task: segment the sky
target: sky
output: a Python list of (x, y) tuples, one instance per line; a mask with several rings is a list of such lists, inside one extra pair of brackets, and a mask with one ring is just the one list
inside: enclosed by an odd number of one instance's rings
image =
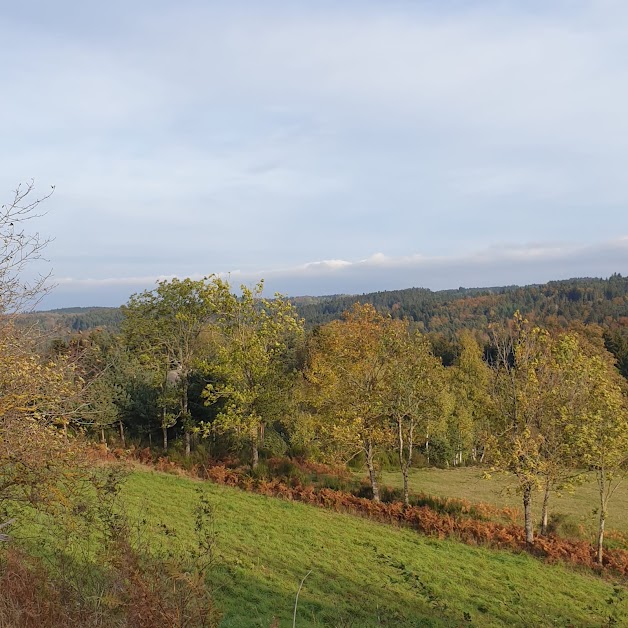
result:
[(628, 273), (628, 2), (607, 0), (453, 1), (285, 0), (212, 2), (199, 0), (69, 1), (0, 0), (0, 139), (0, 200), (7, 202), (18, 183), (33, 179), (42, 195), (55, 185), (54, 195), (41, 206), (47, 212), (28, 226), (51, 238), (45, 262), (31, 272), (53, 269), (55, 288), (40, 304), (41, 308), (119, 304), (163, 278), (225, 274), (235, 285), (265, 279), (268, 291), (292, 295), (354, 293), (419, 286), (433, 289), (538, 283), (554, 279)]

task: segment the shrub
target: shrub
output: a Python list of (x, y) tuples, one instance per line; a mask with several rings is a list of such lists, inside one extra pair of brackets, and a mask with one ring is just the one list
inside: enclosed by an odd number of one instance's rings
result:
[(403, 493), (402, 489), (394, 488), (387, 486), (383, 486), (380, 490), (380, 497), (382, 502), (387, 503), (399, 502), (403, 500)]
[(281, 480), (293, 486), (301, 485), (305, 485), (309, 483), (308, 473), (301, 468), (296, 462), (286, 458), (275, 458), (267, 461), (269, 469), (270, 477)]
[(366, 482), (361, 482), (359, 486), (351, 492), (353, 495), (359, 498), (369, 499), (373, 499), (373, 493), (372, 488), (370, 484)]
[(271, 475), (270, 469), (268, 463), (265, 461), (259, 461), (256, 467), (251, 469), (249, 473), (250, 477), (256, 480), (266, 480), (270, 479)]
[(580, 524), (573, 518), (565, 514), (558, 512), (554, 512), (549, 514), (547, 530), (549, 534), (556, 534), (568, 538), (581, 539), (583, 536)]
[(350, 470), (354, 471), (358, 471), (362, 470), (365, 466), (366, 460), (365, 456), (363, 452), (359, 452), (349, 461), (347, 465)]
[(349, 479), (336, 475), (323, 474), (318, 479), (317, 485), (323, 488), (327, 488), (338, 491), (351, 492), (355, 489), (355, 482), (353, 482)]
[(288, 449), (288, 445), (286, 442), (277, 431), (271, 428), (266, 428), (264, 438), (264, 443), (263, 447), (260, 451), (260, 455), (270, 458), (270, 457), (283, 456), (285, 455)]

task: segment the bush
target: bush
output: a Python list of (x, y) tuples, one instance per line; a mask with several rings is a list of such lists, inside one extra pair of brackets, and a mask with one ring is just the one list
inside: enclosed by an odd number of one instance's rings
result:
[(206, 445), (202, 442), (197, 444), (191, 451), (189, 456), (185, 456), (185, 450), (183, 441), (177, 440), (169, 446), (167, 459), (187, 470), (191, 470), (195, 466), (205, 464), (210, 456)]
[(386, 450), (388, 451), (383, 451), (378, 454), (377, 459), (379, 469), (383, 471), (399, 471), (399, 460), (396, 452), (390, 450)]
[(327, 488), (333, 490), (347, 492), (353, 492), (355, 489), (356, 482), (350, 479), (334, 475), (323, 474), (318, 479), (317, 485), (322, 488)]
[(359, 486), (352, 491), (353, 495), (359, 498), (373, 499), (373, 492), (370, 483), (362, 482)]
[(310, 448), (303, 444), (297, 443), (291, 443), (285, 454), (292, 458), (307, 459), (311, 459), (312, 455)]
[(440, 468), (444, 468), (449, 466), (449, 462), (453, 459), (453, 450), (449, 442), (446, 439), (434, 438), (429, 442), (429, 461), (430, 465)]
[(256, 467), (251, 469), (249, 473), (250, 477), (256, 480), (269, 480), (271, 477), (271, 472), (269, 466), (267, 462), (262, 460), (263, 461), (259, 461)]
[(287, 458), (280, 458), (278, 459), (272, 459), (268, 461), (270, 477), (281, 480), (292, 486), (303, 486), (309, 484), (309, 478), (307, 472), (301, 469), (297, 463)]
[(363, 452), (360, 452), (350, 460), (347, 465), (350, 470), (355, 471), (361, 471), (365, 467), (366, 461), (365, 456)]
[(580, 525), (577, 521), (565, 514), (558, 512), (549, 513), (548, 520), (547, 533), (559, 535), (566, 538), (582, 538), (582, 533)]
[(399, 502), (403, 501), (403, 490), (398, 488), (393, 488), (388, 486), (384, 486), (380, 488), (380, 497), (382, 502), (386, 503), (390, 503)]
[(268, 458), (286, 455), (288, 449), (288, 445), (278, 432), (271, 428), (266, 428), (264, 438), (264, 443), (263, 447), (260, 451), (260, 455)]

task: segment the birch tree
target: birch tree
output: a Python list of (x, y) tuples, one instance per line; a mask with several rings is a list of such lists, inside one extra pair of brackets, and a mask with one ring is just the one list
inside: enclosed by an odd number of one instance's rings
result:
[(449, 427), (449, 436), (454, 448), (454, 466), (465, 463), (465, 456), (470, 455), (474, 462), (483, 462), (486, 449), (486, 442), (491, 432), (491, 417), (493, 413), (489, 392), (490, 368), (483, 359), (482, 350), (472, 333), (465, 330), (460, 335), (458, 352), (453, 365), (448, 371), (451, 390), (454, 397), (454, 406), (450, 416)]
[(448, 416), (451, 412), (453, 399), (447, 388), (445, 371), (440, 360), (432, 354), (430, 343), (418, 332), (412, 334), (406, 321), (389, 321), (383, 331), (385, 346), (385, 379), (382, 391), (385, 411), (391, 422), (398, 459), (403, 478), (404, 504), (409, 505), (408, 476), (412, 463), (415, 446), (425, 446), (429, 439), (446, 432)]
[(305, 374), (310, 390), (310, 402), (318, 414), (320, 431), (334, 441), (343, 443), (346, 449), (364, 453), (374, 500), (379, 502), (380, 498), (375, 459), (376, 449), (391, 441), (390, 423), (386, 405), (388, 379), (386, 370), (389, 366), (390, 352), (386, 344), (385, 329), (397, 323), (382, 316), (369, 304), (356, 304), (352, 309), (344, 314), (342, 320), (333, 321), (319, 329), (312, 339), (309, 348), (308, 364)]
[(596, 355), (591, 355), (580, 361), (581, 384), (586, 392), (586, 402), (578, 413), (574, 415), (571, 423), (568, 428), (581, 461), (595, 473), (598, 490), (598, 510), (597, 559), (601, 565), (603, 558), (605, 527), (609, 505), (613, 496), (628, 473), (628, 408), (624, 384), (608, 355), (600, 352)]

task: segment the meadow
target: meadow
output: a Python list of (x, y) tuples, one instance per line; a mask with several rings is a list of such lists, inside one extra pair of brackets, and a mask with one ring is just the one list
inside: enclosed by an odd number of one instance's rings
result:
[[(436, 540), (412, 531), (306, 505), (258, 495), (211, 483), (142, 469), (131, 473), (122, 490), (131, 521), (141, 522), (141, 530), (153, 547), (162, 546), (176, 553), (194, 545), (194, 510), (201, 489), (213, 506), (216, 537), (215, 562), (209, 573), (216, 603), (223, 613), (222, 627), (291, 626), (295, 595), (301, 580), (309, 573), (299, 599), (297, 626), (535, 626), (586, 626), (619, 625), (628, 620), (625, 602), (621, 603), (613, 582), (585, 569), (546, 564), (528, 555), (468, 546), (452, 540)], [(457, 470), (449, 476), (458, 478), (461, 488), (473, 478), (468, 470)], [(429, 472), (436, 484), (447, 472)], [(426, 480), (418, 471), (412, 481)], [(459, 491), (454, 483), (449, 494)]]
[[(423, 493), (438, 497), (463, 499), (475, 503), (485, 503), (501, 508), (517, 508), (520, 512), (519, 523), (523, 522), (521, 498), (517, 493), (512, 478), (505, 474), (493, 473), (490, 478), (485, 478), (485, 470), (473, 467), (461, 467), (448, 469), (429, 468), (411, 469), (409, 477), (410, 490), (414, 493)], [(552, 495), (550, 503), (550, 517), (553, 515), (559, 519), (557, 532), (564, 536), (576, 536), (593, 540), (597, 529), (599, 496), (596, 482), (592, 474), (583, 476), (583, 481), (571, 490), (564, 490)], [(621, 535), (628, 535), (628, 480), (619, 486), (611, 501), (608, 513), (607, 526), (610, 531), (610, 543), (616, 542), (612, 531), (617, 531)], [(381, 484), (395, 488), (402, 488), (402, 478), (399, 472), (383, 471), (381, 475)], [(533, 496), (533, 509), (535, 520), (539, 521), (543, 495), (539, 492)], [(362, 479), (363, 474), (356, 474)]]

